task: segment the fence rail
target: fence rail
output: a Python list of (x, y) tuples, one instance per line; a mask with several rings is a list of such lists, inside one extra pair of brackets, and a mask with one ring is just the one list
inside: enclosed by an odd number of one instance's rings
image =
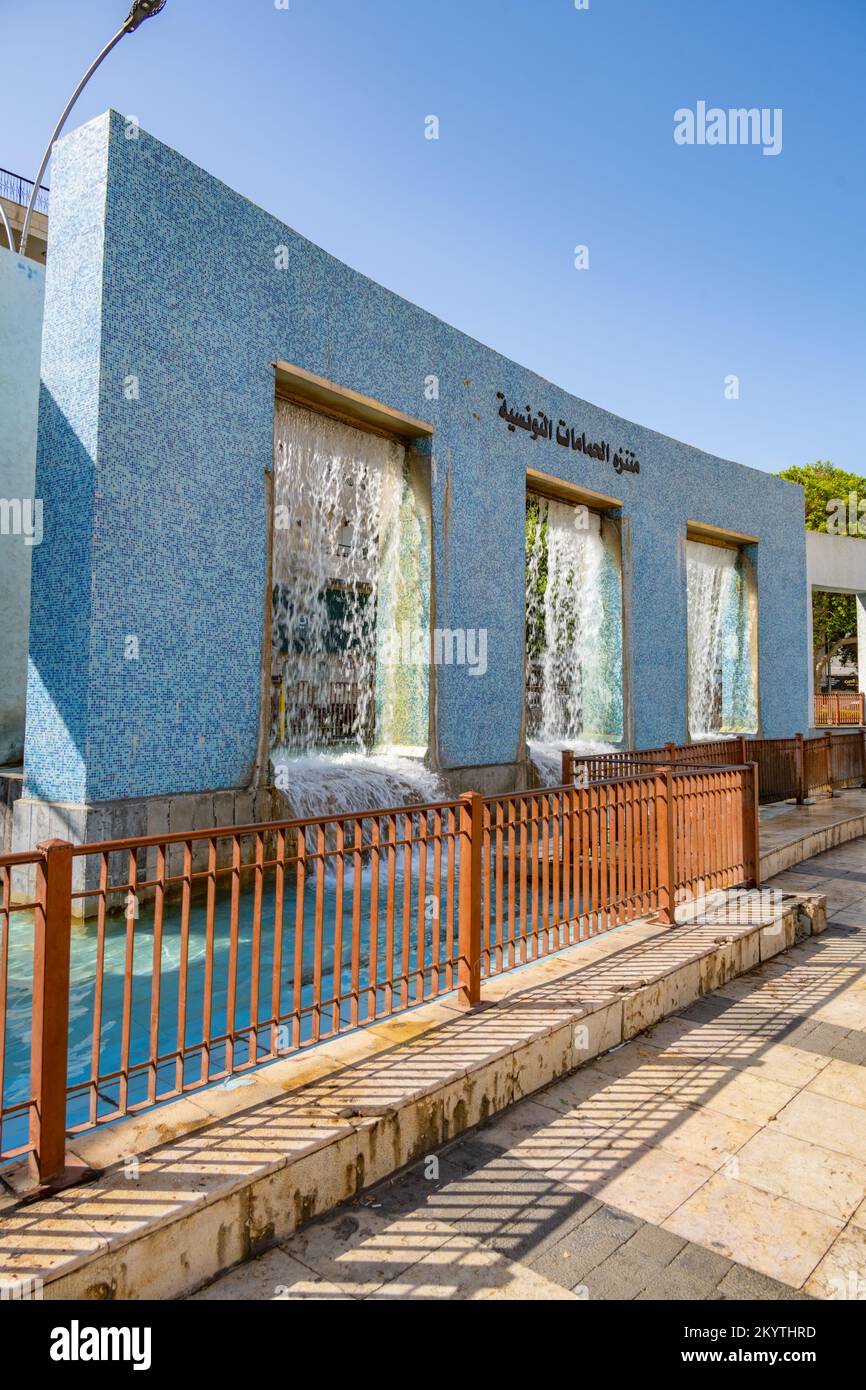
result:
[(672, 923), (677, 902), (700, 890), (758, 881), (757, 771), (753, 765), (698, 769), (658, 767), (585, 787), (569, 786), (488, 798), (470, 792), (452, 802), (83, 845), (48, 840), (29, 855), (0, 856), (0, 1160), (26, 1157), (46, 1183), (63, 1172), (67, 1135), (132, 1114), (451, 992), (465, 1009), (478, 1004), (483, 980), (652, 912)]
[(866, 695), (862, 692), (832, 692), (822, 694), (817, 692), (814, 697), (814, 722), (816, 726), (862, 725), (866, 724), (866, 712), (864, 706)]
[(792, 799), (798, 802), (820, 795), (832, 795), (835, 789), (866, 786), (866, 743), (863, 732), (842, 734), (825, 734), (804, 740), (802, 733), (785, 739), (768, 739), (739, 736), (735, 738), (688, 745), (669, 744), (646, 750), (620, 750), (583, 757), (571, 750), (562, 750), (562, 780), (564, 784), (596, 780), (633, 773), (661, 764), (707, 768), (734, 760), (740, 763), (756, 762), (759, 770), (760, 799), (763, 804)]

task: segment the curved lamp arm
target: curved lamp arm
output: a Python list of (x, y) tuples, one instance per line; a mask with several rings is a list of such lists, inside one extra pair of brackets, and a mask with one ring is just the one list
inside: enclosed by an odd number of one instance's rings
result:
[(166, 0), (135, 0), (124, 24), (101, 51), (80, 80), (68, 101), (52, 134), (38, 171), (22, 229), (18, 251), (21, 256), (25, 256), (34, 206), (53, 147), (60, 135), (68, 117), (81, 92), (93, 74), (110, 52), (125, 35), (134, 31), (143, 21), (156, 15), (164, 8)]

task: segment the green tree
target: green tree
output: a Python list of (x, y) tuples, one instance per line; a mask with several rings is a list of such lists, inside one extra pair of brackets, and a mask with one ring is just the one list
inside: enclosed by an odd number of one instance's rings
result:
[[(831, 462), (818, 460), (815, 464), (803, 466), (792, 466), (777, 475), (784, 480), (803, 486), (805, 491), (805, 522), (807, 529), (823, 532), (828, 530), (828, 519), (837, 514), (839, 502), (847, 506), (851, 493), (857, 499), (866, 501), (866, 478), (835, 467)], [(859, 528), (853, 528), (849, 534), (860, 535)], [(857, 509), (855, 504), (854, 514), (856, 519)]]
[[(778, 475), (781, 479), (802, 485), (805, 492), (805, 525), (808, 530), (828, 532), (828, 520), (839, 516), (841, 503), (846, 513), (852, 493), (854, 497), (853, 517), (858, 523), (847, 532), (851, 537), (860, 538), (858, 502), (866, 498), (866, 478), (835, 467), (830, 461), (819, 461), (811, 465), (790, 467)], [(813, 596), (813, 650), (816, 689), (830, 688), (830, 663), (837, 655), (843, 662), (852, 663), (857, 660), (856, 603), (853, 595), (816, 592)]]

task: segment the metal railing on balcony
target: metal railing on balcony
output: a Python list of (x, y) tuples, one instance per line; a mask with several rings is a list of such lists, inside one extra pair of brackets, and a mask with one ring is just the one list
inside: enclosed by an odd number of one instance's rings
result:
[[(28, 206), (33, 192), (34, 182), (5, 169), (0, 168), (0, 197), (24, 207)], [(35, 211), (47, 215), (49, 204), (49, 188), (43, 184), (39, 190), (34, 207)]]
[(651, 912), (672, 923), (676, 902), (698, 891), (756, 882), (759, 871), (757, 791), (753, 766), (706, 769), (660, 768), (599, 783), (485, 798), (476, 793), (428, 805), (82, 845), (50, 840), (29, 854), (0, 856), (0, 1159), (28, 1158), (44, 1181), (62, 1172), (67, 1136), (183, 1095), (450, 992), (467, 1008), (479, 1003), (483, 980)]

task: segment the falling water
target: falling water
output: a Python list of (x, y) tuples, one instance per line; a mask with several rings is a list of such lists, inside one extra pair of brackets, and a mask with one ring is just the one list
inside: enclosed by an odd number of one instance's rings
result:
[(544, 781), (554, 776), (560, 750), (566, 746), (600, 752), (622, 737), (621, 583), (618, 559), (604, 540), (600, 517), (583, 507), (532, 497), (528, 501), (526, 596), (528, 727), (531, 754)]
[(395, 547), (406, 451), (402, 445), (279, 400), (275, 414), (271, 755), (275, 784), (295, 816), (311, 816), (432, 800), (440, 790), (437, 778), (416, 759), (400, 756), (381, 746), (381, 726), (387, 730), (390, 710), (377, 708), (377, 617), (400, 550)]
[(752, 617), (740, 553), (733, 548), (688, 541), (687, 556), (689, 673), (688, 707), (690, 736), (694, 739), (738, 732), (754, 732), (756, 725), (756, 707), (752, 658)]

